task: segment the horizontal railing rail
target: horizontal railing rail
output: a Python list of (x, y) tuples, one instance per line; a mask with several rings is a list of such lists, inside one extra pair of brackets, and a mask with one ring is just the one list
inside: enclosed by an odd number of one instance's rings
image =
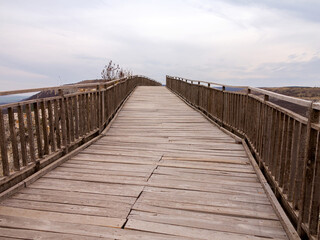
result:
[[(112, 81), (104, 82), (81, 84), (68, 85), (57, 87), (0, 92), (0, 95), (5, 95), (39, 91), (56, 91), (58, 95), (50, 97), (35, 99), (8, 104), (0, 105), (0, 154), (1, 161), (0, 174), (2, 177), (0, 180), (0, 192), (7, 189), (49, 164), (96, 136), (103, 130), (113, 117), (115, 113), (124, 100), (136, 86), (143, 85), (147, 85), (156, 86), (161, 84), (151, 79), (141, 76), (133, 76)], [(71, 92), (66, 90), (74, 89)]]
[[(264, 174), (278, 199), (301, 237), (312, 239), (320, 239), (319, 226), (320, 192), (320, 105), (311, 101), (286, 96), (261, 89), (244, 86), (233, 86), (167, 76), (166, 81), (167, 87), (203, 112), (210, 118), (223, 127), (245, 139), (257, 161), (261, 170)], [(303, 116), (276, 104), (270, 101), (270, 97), (308, 108), (307, 116)], [(244, 91), (226, 91), (226, 87), (240, 88)], [(219, 88), (212, 87), (216, 84)]]

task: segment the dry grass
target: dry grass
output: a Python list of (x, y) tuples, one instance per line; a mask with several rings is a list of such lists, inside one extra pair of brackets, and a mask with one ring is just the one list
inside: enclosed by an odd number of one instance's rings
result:
[(282, 87), (274, 88), (276, 87), (272, 88), (264, 88), (264, 89), (275, 92), (281, 94), (291, 96), (308, 100), (311, 100), (320, 101), (320, 88), (318, 87)]

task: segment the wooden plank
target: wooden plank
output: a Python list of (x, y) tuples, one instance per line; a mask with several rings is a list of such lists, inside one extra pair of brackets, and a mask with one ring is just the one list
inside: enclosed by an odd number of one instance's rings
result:
[[(97, 216), (104, 217), (117, 218), (124, 219), (127, 215), (130, 209), (119, 211), (121, 210), (111, 208), (92, 206), (83, 206), (74, 204), (68, 204), (49, 202), (36, 201), (32, 201), (16, 199), (12, 199), (8, 200), (1, 201), (1, 207), (3, 206), (10, 207), (10, 209), (20, 209), (18, 208), (32, 210), (46, 212), (55, 212), (69, 214), (73, 214), (87, 216)], [(0, 210), (0, 215), (4, 215), (1, 212)]]
[(167, 167), (157, 167), (154, 172), (154, 174), (159, 174), (179, 177), (182, 178), (187, 178), (191, 180), (197, 180), (201, 181), (202, 180), (214, 182), (216, 178), (217, 179), (221, 179), (226, 180), (224, 179), (232, 180), (234, 184), (241, 184), (244, 182), (254, 183), (258, 183), (259, 182), (257, 178), (254, 174), (242, 174), (229, 172), (217, 171), (205, 171), (201, 170), (193, 171), (194, 169), (175, 168)]
[[(75, 127), (75, 139), (78, 139), (79, 137), (79, 96), (75, 96), (74, 99), (74, 110), (75, 124), (74, 129)], [(81, 114), (80, 117), (81, 119)]]
[(288, 194), (288, 200), (292, 202), (293, 202), (295, 181), (295, 177), (297, 170), (298, 172), (297, 166), (299, 149), (300, 145), (300, 141), (301, 131), (300, 126), (301, 126), (298, 122), (294, 120), (293, 125), (293, 131), (291, 151), (292, 151), (291, 154), (292, 158), (291, 163), (290, 177), (289, 181), (290, 181), (289, 185)]
[(47, 109), (45, 100), (44, 102), (43, 100), (41, 103), (41, 117), (43, 138), (44, 146), (44, 155), (48, 155), (49, 153), (49, 145), (48, 130), (47, 117), (47, 113), (46, 109)]
[(182, 190), (170, 189), (172, 191), (168, 191), (169, 189), (163, 190), (162, 188), (149, 188), (141, 194), (141, 198), (151, 200), (160, 200), (173, 202), (190, 204), (208, 206), (221, 206), (233, 208), (242, 208), (251, 210), (255, 209), (258, 211), (272, 211), (271, 206), (266, 198), (255, 199), (250, 196), (242, 195), (237, 196), (237, 195), (213, 193), (204, 192), (198, 191), (196, 195), (192, 190)]
[[(61, 126), (61, 134), (62, 136), (61, 147), (66, 147), (67, 145), (67, 130), (66, 115), (65, 108), (66, 110), (65, 102), (65, 98), (62, 94), (62, 97), (60, 100), (60, 108)], [(59, 93), (61, 94), (63, 93)]]
[(13, 166), (15, 171), (19, 171), (20, 169), (20, 162), (18, 146), (16, 131), (15, 124), (14, 110), (12, 108), (8, 108), (9, 127), (10, 133), (10, 137), (12, 148), (13, 162)]
[(74, 104), (73, 97), (71, 97), (68, 99), (69, 103), (69, 107), (68, 111), (70, 116), (70, 141), (73, 142), (74, 142), (75, 138), (74, 119)]
[(320, 229), (318, 228), (319, 222), (319, 215), (320, 209), (319, 211), (320, 201), (320, 132), (317, 133), (316, 147), (315, 162), (315, 167), (314, 165), (315, 170), (313, 176), (313, 177), (312, 200), (310, 204), (311, 212), (310, 210), (309, 223), (310, 234), (314, 235), (318, 234), (318, 237), (320, 237)]
[[(286, 239), (286, 236), (282, 229), (282, 228), (279, 222), (277, 227), (265, 227), (261, 228), (261, 226), (250, 223), (246, 223), (246, 218), (240, 218), (225, 216), (210, 214), (210, 220), (204, 219), (199, 218), (199, 216), (182, 216), (177, 211), (177, 215), (165, 214), (157, 213), (157, 214), (133, 210), (129, 215), (129, 219), (141, 220), (144, 221), (160, 223), (194, 228), (201, 229), (213, 230), (218, 231), (249, 235), (258, 236), (269, 238), (271, 237), (276, 238)], [(227, 226), (224, 222), (230, 222)]]
[[(94, 240), (98, 239), (96, 237), (88, 236), (81, 236), (77, 234), (54, 233), (55, 232), (45, 231), (38, 231), (27, 229), (20, 229), (16, 228), (14, 229), (2, 227), (0, 227), (0, 234), (1, 238), (0, 239), (12, 240), (13, 239), (58, 239), (65, 240), (76, 239), (74, 238), (81, 240)], [(103, 239), (108, 240), (112, 240), (112, 238), (100, 238)]]
[(100, 102), (101, 106), (100, 104), (101, 109), (100, 116), (100, 122), (99, 126), (101, 126), (106, 120), (106, 108), (105, 101), (106, 97), (105, 93), (106, 95), (106, 90), (104, 89), (103, 88), (101, 92), (100, 90)]
[(26, 209), (20, 208), (16, 208), (4, 206), (0, 206), (0, 215), (11, 216), (20, 217), (18, 216), (23, 216), (24, 218), (37, 219), (41, 220), (41, 219), (49, 221), (55, 221), (71, 223), (87, 224), (100, 226), (113, 227), (119, 228), (125, 223), (126, 219), (107, 217), (96, 216), (92, 216), (76, 214), (69, 214), (57, 212), (43, 211)]
[(22, 106), (18, 106), (17, 109), (19, 125), (19, 131), (20, 145), (21, 157), (23, 166), (26, 166), (27, 164), (27, 156), (26, 143), (25, 126), (24, 121), (23, 108)]
[(300, 138), (298, 156), (297, 167), (298, 171), (296, 171), (295, 177), (293, 203), (294, 208), (297, 209), (300, 207), (298, 205), (299, 203), (301, 193), (303, 168), (304, 159), (305, 149), (306, 139), (307, 129), (306, 125), (304, 125), (300, 123), (299, 126), (299, 132)]
[[(73, 199), (76, 201), (81, 201), (85, 198), (87, 200), (86, 204), (92, 205), (96, 201), (102, 202), (104, 204), (109, 204), (109, 202), (113, 203), (116, 202), (119, 204), (123, 204), (124, 206), (129, 205), (127, 204), (131, 205), (136, 201), (135, 197), (121, 196), (106, 194), (100, 194), (80, 192), (74, 191), (56, 190), (52, 190), (37, 188), (32, 188), (32, 186), (29, 187), (24, 189), (19, 192), (24, 195), (28, 194), (30, 196), (43, 195), (48, 198), (53, 197), (59, 198), (61, 199), (57, 201), (64, 201), (64, 199), (60, 197), (63, 196), (67, 198), (65, 199)], [(18, 198), (18, 194), (13, 196), (13, 198)]]
[[(259, 208), (255, 209), (252, 204), (252, 209), (223, 206), (222, 202), (220, 205), (217, 202), (217, 206), (211, 205), (201, 205), (179, 202), (175, 202), (152, 199), (147, 199), (139, 198), (137, 202), (138, 203), (154, 206), (170, 208), (176, 209), (193, 211), (210, 213), (224, 215), (236, 216), (256, 218), (274, 220), (278, 220), (278, 218), (273, 211), (259, 211)], [(265, 206), (266, 210), (269, 207)], [(261, 205), (261, 210), (263, 207)]]
[(72, 159), (77, 160), (87, 161), (100, 162), (107, 162), (135, 164), (154, 164), (154, 163), (159, 161), (161, 157), (156, 157), (158, 156), (152, 157), (146, 157), (140, 156), (142, 157), (116, 155), (103, 155), (93, 154), (81, 153), (79, 154)]
[(111, 176), (106, 176), (87, 173), (82, 173), (70, 172), (67, 174), (64, 172), (54, 171), (45, 175), (44, 178), (49, 178), (53, 181), (61, 179), (72, 180), (91, 182), (108, 183), (118, 183), (132, 185), (130, 184), (137, 185), (144, 185), (146, 181), (146, 179), (141, 177), (127, 176), (115, 176), (117, 175)]
[[(209, 221), (213, 224), (224, 224), (228, 227), (232, 227), (233, 225), (236, 229), (239, 224), (243, 226), (248, 226), (248, 231), (252, 230), (249, 226), (252, 226), (253, 231), (257, 227), (263, 230), (264, 226), (267, 229), (271, 228), (282, 229), (281, 223), (276, 220), (261, 219), (255, 218), (250, 218), (217, 214), (210, 213), (206, 212), (193, 211), (177, 209), (164, 207), (153, 206), (145, 204), (138, 203), (133, 206), (133, 209), (130, 214), (135, 212), (144, 213), (150, 213), (156, 216), (161, 214), (171, 216), (184, 218), (192, 220), (196, 220), (196, 219), (200, 220)], [(233, 224), (227, 224), (225, 223), (235, 223)]]
[[(8, 158), (7, 145), (7, 138), (5, 137), (0, 137), (0, 142), (1, 158), (2, 168), (2, 172), (4, 176), (8, 176), (10, 173)], [(6, 136), (5, 133), (4, 117), (2, 111), (2, 109), (0, 109), (0, 135), (2, 136)]]
[[(253, 173), (253, 170), (249, 168), (232, 168), (224, 166), (214, 165), (214, 163), (208, 163), (204, 162), (200, 163), (196, 162), (179, 161), (175, 161), (171, 160), (172, 161), (162, 161), (158, 164), (161, 166), (177, 167), (184, 168), (204, 169), (216, 170), (233, 172), (252, 173)], [(243, 165), (239, 165), (237, 166), (241, 166)]]
[(231, 176), (221, 176), (217, 177), (214, 175), (208, 175), (181, 173), (176, 172), (175, 174), (159, 174), (159, 172), (157, 168), (153, 173), (152, 178), (152, 180), (156, 179), (160, 181), (163, 180), (179, 180), (188, 182), (189, 181), (197, 182), (205, 184), (219, 184), (232, 185), (245, 186), (249, 188), (260, 188), (261, 184), (257, 181), (251, 181), (246, 179), (240, 178), (235, 178)]
[(79, 192), (87, 193), (108, 194), (112, 195), (121, 196), (138, 197), (141, 192), (143, 188), (142, 186), (138, 186), (130, 185), (129, 186), (121, 184), (110, 184), (104, 183), (86, 182), (80, 181), (64, 180), (54, 181), (53, 183), (51, 179), (45, 179), (41, 178), (36, 182), (32, 186), (32, 188), (53, 190), (68, 191), (73, 191), (75, 188)]
[(65, 106), (65, 110), (64, 108), (65, 112), (66, 126), (66, 136), (67, 144), (70, 145), (71, 141), (72, 143), (71, 136), (71, 117), (70, 106), (70, 102), (69, 97), (65, 97), (64, 100)]
[(293, 129), (293, 119), (289, 118), (288, 123), (287, 130), (287, 134), (285, 158), (285, 169), (284, 173), (283, 182), (281, 183), (279, 183), (283, 185), (283, 193), (286, 194), (288, 193), (289, 186), (290, 180), (290, 172), (292, 168), (292, 157), (291, 155), (292, 151), (291, 146), (292, 148)]
[(1, 217), (0, 227), (4, 227), (8, 228), (34, 230), (38, 231), (68, 234), (73, 234), (78, 240), (77, 236), (88, 236), (95, 237), (95, 239), (103, 237), (110, 239), (129, 240), (148, 240), (152, 239), (157, 240), (168, 240), (172, 239), (177, 240), (191, 239), (184, 237), (179, 237), (161, 234), (151, 233), (141, 231), (137, 231), (107, 227), (84, 224), (79, 224), (62, 222), (31, 219), (26, 218), (22, 217), (6, 216), (2, 215)]
[[(319, 210), (313, 213), (311, 211), (318, 207), (316, 203), (312, 208), (310, 207), (313, 200), (312, 187), (314, 180), (314, 174), (317, 162), (316, 149), (317, 148), (318, 134), (319, 132), (311, 128), (311, 123), (319, 123), (320, 119), (320, 110), (314, 110), (311, 103), (309, 110), (308, 118), (306, 142), (305, 149), (303, 170), (302, 177), (302, 184), (300, 202), (300, 207), (299, 205), (300, 212), (298, 220), (298, 232), (301, 233), (302, 223), (309, 223), (309, 219), (314, 220), (310, 224), (311, 229), (310, 229), (313, 234), (317, 232), (319, 216)], [(319, 202), (318, 198), (315, 202)], [(318, 181), (316, 178), (316, 184)]]
[[(265, 239), (264, 237), (250, 236), (241, 234), (229, 233), (211, 230), (187, 227), (159, 223), (144, 221), (139, 220), (129, 219), (126, 225), (126, 228), (129, 229), (144, 231), (151, 231), (159, 233), (167, 234), (172, 235), (184, 237), (190, 237), (198, 239), (208, 239), (209, 236), (211, 240), (221, 239), (235, 239), (240, 240), (244, 239), (261, 240)], [(276, 239), (281, 239), (280, 237)]]
[(79, 161), (71, 159), (66, 163), (62, 166), (69, 167), (79, 167), (90, 169), (101, 169), (117, 171), (117, 170), (124, 171), (141, 171), (148, 172), (153, 170), (156, 166), (154, 163), (154, 165), (146, 164), (133, 164), (119, 163), (97, 162), (91, 161), (93, 162), (85, 161)]
[(78, 123), (79, 127), (79, 137), (83, 136), (83, 133), (85, 132), (84, 128), (85, 128), (84, 122), (85, 124), (85, 116), (84, 111), (85, 111), (84, 107), (85, 109), (84, 99), (84, 95), (79, 95), (78, 98), (78, 116), (79, 114), (78, 118), (79, 124)]
[(28, 140), (30, 156), (30, 159), (33, 163), (36, 159), (35, 153), (34, 138), (34, 133), (33, 131), (34, 127), (32, 123), (31, 105), (29, 104), (28, 104), (24, 107), (26, 107), (27, 127), (28, 131)]
[(61, 147), (61, 133), (60, 120), (62, 124), (62, 121), (60, 119), (61, 115), (59, 109), (59, 105), (58, 107), (59, 102), (58, 100), (54, 100), (54, 118), (55, 116), (54, 122), (55, 126), (54, 124), (56, 139), (56, 145), (59, 150)]
[(55, 126), (54, 125), (54, 120), (53, 116), (54, 116), (52, 104), (52, 101), (48, 101), (47, 103), (48, 107), (48, 112), (49, 128), (50, 129), (49, 136), (50, 144), (51, 148), (51, 152), (55, 152), (56, 150), (56, 144), (54, 130)]
[[(12, 196), (12, 199), (16, 199), (30, 201), (46, 202), (51, 203), (55, 203), (75, 205), (80, 205), (84, 207), (88, 206), (93, 207), (98, 207), (118, 210), (120, 212), (126, 211), (127, 212), (129, 211), (132, 204), (123, 202), (119, 202), (117, 201), (121, 198), (115, 198), (117, 197), (112, 198), (112, 196), (105, 195), (105, 199), (101, 200), (90, 198), (77, 198), (73, 196), (65, 196), (61, 199), (61, 195), (55, 195), (53, 194), (57, 191), (50, 191), (50, 194), (30, 194), (18, 193)], [(65, 193), (65, 191), (64, 192), (60, 192), (61, 194)], [(35, 192), (34, 190), (30, 192)], [(60, 209), (56, 209), (57, 211)]]
[(43, 156), (42, 139), (41, 140), (40, 126), (39, 109), (38, 103), (34, 103), (33, 106), (34, 110), (35, 126), (36, 134), (37, 146), (38, 158), (42, 158)]
[(91, 130), (91, 114), (90, 112), (92, 111), (91, 106), (91, 95), (92, 94), (88, 93), (86, 95), (86, 121), (87, 119), (86, 124), (87, 127), (86, 128), (87, 132), (90, 132)]
[(125, 176), (140, 177), (145, 180), (147, 180), (150, 176), (152, 173), (152, 171), (147, 172), (143, 171), (121, 171), (117, 170), (115, 171), (111, 170), (99, 169), (93, 169), (83, 168), (75, 166), (74, 167), (70, 167), (60, 166), (62, 167), (58, 167), (59, 171), (67, 173), (85, 173), (98, 175), (111, 176)]

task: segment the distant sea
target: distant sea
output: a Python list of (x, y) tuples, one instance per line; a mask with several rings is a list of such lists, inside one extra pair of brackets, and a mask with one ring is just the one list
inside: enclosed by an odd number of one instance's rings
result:
[(17, 95), (13, 96), (0, 96), (0, 105), (5, 104), (17, 102), (22, 101), (24, 99), (28, 98), (28, 96), (24, 95)]

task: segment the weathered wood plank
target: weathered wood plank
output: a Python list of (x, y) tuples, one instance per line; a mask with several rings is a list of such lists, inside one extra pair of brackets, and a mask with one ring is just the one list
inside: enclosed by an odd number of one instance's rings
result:
[[(8, 158), (7, 145), (7, 138), (5, 137), (1, 137), (0, 140), (1, 159), (2, 167), (2, 172), (4, 176), (8, 176), (10, 173)], [(5, 136), (5, 132), (4, 117), (2, 111), (2, 109), (0, 109), (0, 134), (1, 136)]]
[(15, 216), (17, 217), (21, 216), (32, 219), (41, 220), (41, 219), (51, 221), (59, 221), (72, 223), (87, 224), (101, 226), (114, 227), (119, 228), (125, 223), (126, 219), (107, 217), (95, 216), (90, 216), (81, 214), (69, 214), (51, 211), (42, 211), (31, 209), (27, 209), (14, 207), (0, 206), (0, 215), (11, 216)]
[[(266, 238), (262, 237), (252, 236), (227, 232), (223, 232), (196, 228), (187, 227), (158, 223), (138, 220), (130, 219), (125, 226), (129, 229), (146, 231), (150, 231), (172, 235), (184, 237), (190, 237), (198, 239), (208, 239), (208, 237), (213, 240), (220, 239), (235, 239), (239, 240), (246, 239), (246, 240), (250, 239), (255, 240), (263, 240)], [(276, 239), (281, 239), (280, 237)]]
[(26, 143), (25, 128), (24, 119), (23, 110), (23, 106), (18, 106), (17, 109), (19, 125), (19, 133), (20, 143), (21, 149), (20, 147), (21, 153), (21, 157), (23, 166), (26, 166), (27, 164), (27, 154)]
[(27, 229), (45, 232), (62, 233), (73, 234), (78, 240), (78, 236), (82, 237), (87, 236), (95, 237), (95, 239), (103, 237), (110, 239), (116, 239), (123, 240), (127, 239), (132, 240), (148, 240), (152, 239), (157, 240), (165, 240), (169, 239), (178, 240), (190, 239), (191, 238), (173, 236), (162, 234), (150, 233), (141, 231), (137, 231), (107, 227), (84, 224), (79, 224), (62, 222), (54, 221), (41, 220), (31, 219), (20, 217), (6, 216), (2, 215), (1, 217), (0, 227), (4, 227), (3, 226), (16, 229)]
[(10, 138), (12, 147), (13, 163), (14, 170), (19, 171), (20, 169), (20, 159), (19, 154), (17, 137), (15, 124), (14, 109), (12, 108), (8, 108), (9, 127), (10, 133)]
[(61, 129), (62, 125), (59, 123), (62, 123), (60, 119), (61, 117), (61, 110), (59, 110), (59, 100), (54, 100), (54, 114), (55, 118), (54, 121), (54, 126), (56, 138), (56, 145), (59, 150), (61, 147)]
[(30, 159), (33, 163), (36, 159), (35, 153), (34, 138), (34, 133), (33, 131), (34, 127), (32, 123), (32, 119), (31, 108), (30, 104), (27, 104), (26, 107), (27, 126), (28, 132), (28, 140), (30, 156)]
[[(270, 236), (276, 238), (280, 238), (285, 239), (286, 237), (279, 222), (277, 227), (266, 227), (262, 228), (258, 225), (253, 225), (250, 221), (250, 224), (246, 224), (246, 218), (240, 218), (225, 216), (210, 214), (210, 219), (203, 219), (193, 216), (181, 216), (181, 214), (173, 215), (169, 213), (165, 214), (157, 213), (157, 214), (139, 211), (133, 210), (129, 216), (129, 219), (141, 220), (144, 221), (160, 223), (189, 227), (194, 228), (211, 230), (242, 234), (249, 235), (265, 237), (269, 238)], [(229, 225), (224, 224), (225, 220), (229, 222)]]

